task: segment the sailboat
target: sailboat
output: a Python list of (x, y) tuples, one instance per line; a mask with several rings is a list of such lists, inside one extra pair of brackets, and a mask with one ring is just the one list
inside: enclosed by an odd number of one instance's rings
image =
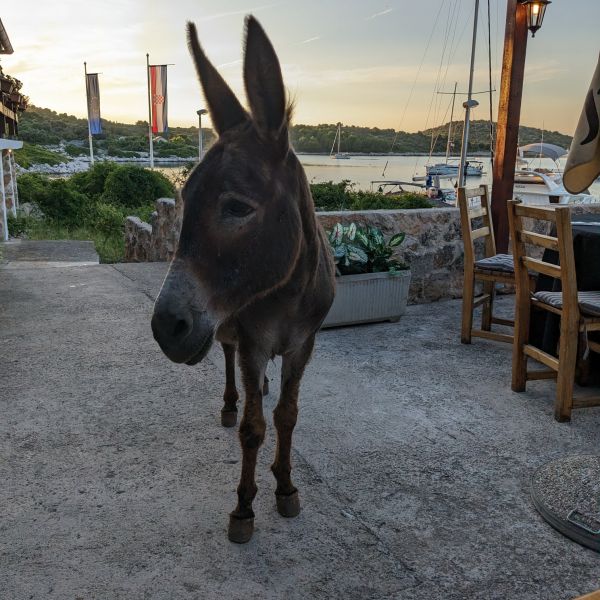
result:
[[(348, 159), (351, 157), (346, 153), (340, 153), (341, 135), (341, 127), (342, 123), (338, 121), (337, 125), (337, 129), (332, 146), (330, 153), (330, 158), (337, 159)], [(334, 150), (336, 143), (337, 140), (337, 151), (334, 155)]]
[[(452, 145), (452, 132), (453, 118), (457, 85), (456, 81), (452, 95), (452, 104), (450, 121), (448, 127), (448, 136), (446, 150), (445, 162), (431, 165), (426, 165), (426, 174), (429, 176), (436, 176), (457, 177), (460, 165), (458, 160), (449, 158)], [(471, 160), (465, 166), (465, 174), (468, 176), (481, 176), (483, 173), (483, 164), (481, 161)], [(432, 130), (432, 136), (435, 134)]]

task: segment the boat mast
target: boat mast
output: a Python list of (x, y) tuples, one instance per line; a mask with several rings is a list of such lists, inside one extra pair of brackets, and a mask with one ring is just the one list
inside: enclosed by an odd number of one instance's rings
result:
[(473, 35), (471, 54), (470, 73), (469, 79), (468, 98), (463, 104), (465, 111), (465, 119), (464, 123), (460, 162), (458, 178), (458, 187), (463, 187), (465, 180), (465, 170), (466, 156), (468, 147), (470, 116), (470, 109), (478, 106), (478, 102), (472, 99), (472, 94), (475, 54), (477, 33), (478, 14), (479, 4), (479, 0), (475, 0)]
[(338, 137), (339, 130), (336, 130), (336, 133), (333, 142), (330, 152), (330, 157), (332, 157), (334, 153), (335, 144)]
[(453, 118), (454, 108), (455, 104), (455, 100), (457, 85), (457, 81), (455, 83), (452, 100), (451, 115), (448, 131), (448, 136), (446, 152), (446, 165), (448, 162), (451, 149), (451, 137)]
[(337, 152), (338, 156), (340, 154), (340, 150), (341, 134), (341, 122), (338, 122), (338, 128), (337, 137), (338, 141)]

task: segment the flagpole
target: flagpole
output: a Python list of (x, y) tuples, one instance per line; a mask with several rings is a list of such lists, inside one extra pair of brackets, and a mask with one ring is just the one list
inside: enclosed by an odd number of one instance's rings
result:
[(87, 76), (87, 64), (84, 60), (84, 70), (86, 89), (86, 100), (88, 112), (88, 134), (89, 144), (90, 160), (90, 164), (93, 165), (94, 163), (93, 145), (91, 129), (90, 118), (90, 111), (89, 113), (90, 105), (89, 94)]
[(147, 52), (146, 56), (147, 60), (147, 73), (148, 95), (149, 126), (149, 150), (150, 166), (152, 170), (154, 167), (153, 143), (152, 122), (152, 113), (151, 96), (149, 62), (149, 55)]

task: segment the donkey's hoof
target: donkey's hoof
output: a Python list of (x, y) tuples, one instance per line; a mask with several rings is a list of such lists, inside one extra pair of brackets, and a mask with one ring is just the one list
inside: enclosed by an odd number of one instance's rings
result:
[(231, 514), (230, 517), (228, 532), (228, 539), (232, 542), (240, 544), (247, 543), (252, 538), (254, 527), (254, 517), (246, 518), (237, 518)]
[(237, 411), (229, 411), (221, 410), (221, 423), (223, 427), (231, 428), (235, 426), (237, 422)]
[(295, 517), (301, 512), (299, 496), (298, 491), (296, 491), (289, 495), (276, 494), (276, 503), (278, 512), (281, 516), (290, 518)]

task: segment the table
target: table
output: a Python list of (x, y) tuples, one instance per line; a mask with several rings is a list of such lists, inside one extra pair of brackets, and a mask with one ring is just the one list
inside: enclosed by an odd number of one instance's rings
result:
[[(600, 214), (589, 213), (581, 215), (573, 215), (572, 220), (573, 240), (578, 289), (580, 291), (591, 291), (600, 290)], [(531, 318), (530, 339), (532, 343), (551, 355), (555, 356), (560, 332), (560, 320), (558, 316), (540, 309), (533, 309)], [(548, 276), (540, 274), (536, 286), (536, 291), (560, 291), (560, 282)], [(590, 353), (590, 372), (597, 373), (600, 381), (600, 356), (594, 353)], [(551, 250), (546, 250), (543, 257), (543, 261), (558, 264), (558, 253)]]

